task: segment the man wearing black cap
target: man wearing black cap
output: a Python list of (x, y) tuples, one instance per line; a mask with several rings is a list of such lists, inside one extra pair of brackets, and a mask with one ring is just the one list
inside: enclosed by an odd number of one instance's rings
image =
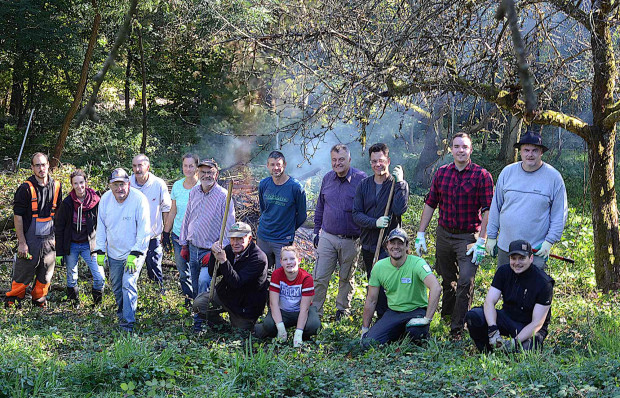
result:
[[(437, 308), (441, 291), (441, 286), (427, 263), (420, 257), (408, 254), (408, 245), (409, 241), (407, 233), (402, 228), (394, 228), (387, 238), (386, 247), (389, 257), (378, 261), (372, 269), (369, 281), (368, 291), (363, 313), (362, 340), (362, 345), (366, 346), (376, 343), (382, 344), (396, 340), (405, 335), (409, 335), (414, 340), (419, 340), (427, 337), (429, 333), (429, 326)], [(379, 296), (380, 287), (384, 288), (387, 299), (388, 309), (378, 321), (369, 329)]]
[[(470, 335), (480, 352), (486, 352), (493, 349), (499, 349), (509, 352), (522, 350), (540, 349), (547, 334), (547, 328), (551, 317), (550, 310), (553, 292), (554, 280), (538, 267), (532, 266), (534, 259), (532, 248), (529, 242), (522, 240), (517, 240), (510, 243), (509, 248), (509, 264), (504, 264), (497, 269), (483, 307), (475, 307), (466, 314), (466, 322)], [(503, 308), (499, 311), (495, 307), (501, 296), (503, 299)]]
[[(542, 139), (539, 133), (529, 130), (514, 147), (519, 148), (522, 161), (506, 166), (499, 175), (489, 214), (486, 248), (488, 254), (492, 255), (496, 245), (498, 249), (498, 265), (508, 264), (507, 248), (510, 242), (519, 239), (525, 239), (535, 248), (534, 265), (545, 269), (552, 245), (560, 240), (567, 217), (567, 197), (564, 182), (559, 172), (548, 164), (542, 161), (542, 154), (549, 149), (542, 144)], [(526, 215), (529, 222), (522, 222)]]

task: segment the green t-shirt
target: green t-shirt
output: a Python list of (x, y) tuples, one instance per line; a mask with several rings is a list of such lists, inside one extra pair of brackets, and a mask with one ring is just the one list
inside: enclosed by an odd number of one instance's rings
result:
[(381, 260), (376, 263), (372, 270), (369, 282), (369, 286), (379, 287), (383, 286), (386, 294), (389, 308), (395, 311), (406, 312), (421, 308), (428, 306), (428, 296), (427, 289), (423, 281), (432, 271), (430, 267), (422, 258), (412, 255), (408, 255), (404, 264), (399, 268), (394, 267), (391, 263), (389, 257)]

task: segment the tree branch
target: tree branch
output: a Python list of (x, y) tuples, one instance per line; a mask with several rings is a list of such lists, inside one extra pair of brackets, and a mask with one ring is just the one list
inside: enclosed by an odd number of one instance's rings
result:
[(579, 23), (588, 30), (591, 30), (590, 21), (588, 14), (578, 7), (581, 1), (576, 4), (569, 0), (548, 0), (549, 5), (550, 4), (559, 11), (564, 13), (572, 18)]

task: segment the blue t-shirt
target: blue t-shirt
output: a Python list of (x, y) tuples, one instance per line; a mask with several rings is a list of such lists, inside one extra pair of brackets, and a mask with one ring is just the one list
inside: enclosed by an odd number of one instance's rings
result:
[[(185, 178), (183, 178), (174, 183), (171, 192), (171, 199), (176, 201), (176, 205), (177, 211), (174, 221), (172, 231), (176, 236), (180, 236), (181, 231), (181, 227), (186, 210), (189, 197), (191, 189), (186, 189), (183, 185)], [(200, 183), (199, 181), (195, 184), (197, 185)]]
[(300, 183), (295, 179), (291, 177), (282, 185), (276, 185), (273, 181), (273, 177), (267, 177), (259, 182), (259, 201), (261, 214), (257, 234), (258, 238), (267, 241), (278, 243), (288, 243), (294, 240), (295, 232), (305, 221), (307, 216), (306, 211), (306, 195)]

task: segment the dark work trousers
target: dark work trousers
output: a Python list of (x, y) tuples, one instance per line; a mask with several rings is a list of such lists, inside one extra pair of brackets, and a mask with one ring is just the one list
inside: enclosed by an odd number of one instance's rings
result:
[(423, 308), (418, 308), (412, 311), (405, 312), (395, 311), (388, 309), (382, 318), (376, 322), (362, 338), (362, 346), (367, 347), (374, 343), (383, 344), (397, 340), (405, 335), (409, 335), (412, 340), (418, 341), (429, 336), (429, 325), (419, 326), (414, 326), (406, 327), (406, 324), (413, 318), (421, 318), (426, 315), (427, 307)]
[[(489, 345), (488, 330), (488, 325), (485, 317), (483, 307), (476, 307), (467, 312), (465, 319), (469, 333), (476, 346), (480, 352), (489, 352), (493, 348)], [(514, 321), (502, 310), (497, 310), (497, 317), (496, 321), (500, 334), (504, 336), (515, 337), (527, 324)], [(547, 334), (547, 330), (544, 326), (532, 337), (521, 343), (521, 349), (525, 351), (535, 349), (542, 349), (544, 340)]]
[(164, 293), (162, 262), (163, 258), (163, 250), (160, 241), (159, 237), (150, 239), (146, 257), (147, 275), (150, 280), (158, 283), (162, 294)]
[[(387, 298), (384, 289), (381, 285), (379, 292), (377, 303), (375, 310), (377, 314), (378, 318), (381, 318), (388, 308)], [(362, 249), (362, 256), (367, 274), (367, 278), (369, 281), (372, 268), (373, 267), (374, 251), (370, 251)], [(377, 259), (382, 259), (388, 257), (387, 252), (382, 248), (379, 254), (379, 258)]]
[(476, 242), (476, 234), (472, 233), (453, 234), (438, 225), (436, 233), (436, 268), (442, 279), (442, 287), (443, 291), (441, 317), (451, 316), (451, 330), (463, 330), (465, 314), (470, 307), (473, 300), (474, 284), (475, 277), (478, 266), (472, 263), (472, 255), (467, 255), (467, 245)]

